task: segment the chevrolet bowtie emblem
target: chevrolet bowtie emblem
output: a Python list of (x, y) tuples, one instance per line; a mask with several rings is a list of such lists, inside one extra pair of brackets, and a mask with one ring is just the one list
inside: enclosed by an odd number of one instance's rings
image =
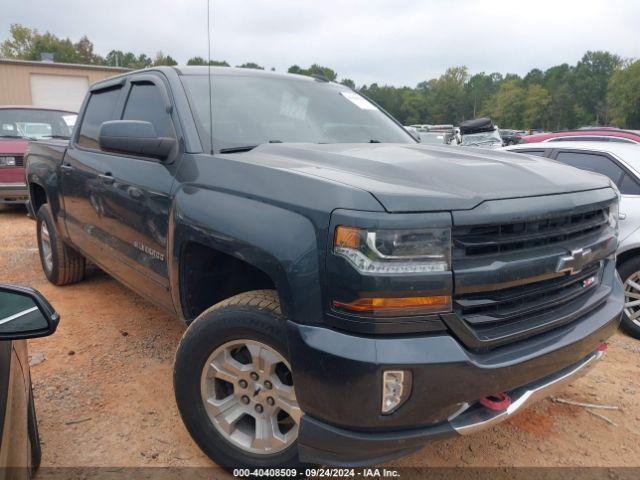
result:
[(576, 250), (571, 251), (570, 255), (561, 257), (558, 261), (556, 269), (557, 272), (570, 272), (570, 274), (575, 274), (580, 272), (589, 261), (592, 251), (591, 249), (583, 249), (581, 248)]

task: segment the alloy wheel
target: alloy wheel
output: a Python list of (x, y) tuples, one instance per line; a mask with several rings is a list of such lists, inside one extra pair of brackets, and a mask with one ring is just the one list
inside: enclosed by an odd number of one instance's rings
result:
[(625, 281), (624, 286), (625, 299), (624, 310), (625, 315), (636, 325), (640, 326), (640, 270), (639, 272), (635, 272)]
[(298, 436), (299, 424), (302, 413), (297, 402), (293, 385), (290, 365), (281, 354), (271, 347), (258, 341), (243, 339), (228, 342), (220, 346), (210, 355), (205, 364), (201, 376), (201, 393), (204, 406), (208, 416), (216, 430), (230, 443), (248, 453), (265, 455), (274, 454), (282, 451), (294, 443)]
[(43, 263), (47, 273), (51, 272), (53, 268), (52, 251), (51, 240), (50, 236), (46, 222), (42, 221), (40, 227), (40, 239)]

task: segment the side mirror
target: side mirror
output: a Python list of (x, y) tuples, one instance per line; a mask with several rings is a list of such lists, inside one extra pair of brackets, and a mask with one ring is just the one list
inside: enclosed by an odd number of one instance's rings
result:
[(59, 321), (59, 316), (43, 296), (36, 290), (26, 287), (7, 285), (0, 285), (0, 340), (17, 340), (41, 337), (50, 335), (55, 332)]
[(98, 140), (101, 149), (115, 152), (155, 158), (165, 160), (173, 150), (176, 143), (175, 139), (166, 137), (158, 137), (154, 127), (150, 122), (131, 120), (115, 120), (101, 123)]

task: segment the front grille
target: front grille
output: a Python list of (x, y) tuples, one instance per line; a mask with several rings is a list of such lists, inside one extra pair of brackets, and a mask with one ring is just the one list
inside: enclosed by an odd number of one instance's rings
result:
[(521, 322), (525, 319), (528, 328), (534, 326), (537, 318), (543, 317), (551, 311), (555, 311), (585, 296), (600, 284), (603, 262), (598, 262), (576, 274), (566, 274), (553, 278), (520, 286), (494, 291), (456, 296), (454, 302), (456, 313), (481, 341), (488, 341), (516, 332), (522, 327)]
[(454, 257), (470, 257), (502, 253), (535, 248), (572, 240), (602, 231), (607, 227), (609, 210), (605, 207), (577, 214), (569, 215), (511, 223), (474, 226), (455, 227), (453, 233)]

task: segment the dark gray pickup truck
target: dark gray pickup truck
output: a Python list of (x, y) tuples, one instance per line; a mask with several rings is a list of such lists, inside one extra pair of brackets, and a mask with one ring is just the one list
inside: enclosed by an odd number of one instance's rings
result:
[(618, 192), (607, 178), (546, 160), (509, 153), (417, 144), (401, 126), (371, 102), (346, 87), (317, 78), (229, 68), (188, 67), (148, 69), (105, 80), (90, 88), (70, 141), (33, 141), (27, 155), (27, 175), (44, 273), (59, 286), (83, 280), (86, 261), (93, 262), (127, 286), (190, 324), (177, 351), (174, 380), (177, 403), (186, 426), (203, 451), (222, 466), (275, 467), (312, 463), (358, 465), (380, 462), (415, 451), (429, 439), (468, 434), (503, 420), (587, 370), (603, 354), (604, 342), (618, 327), (624, 297), (615, 270)]

